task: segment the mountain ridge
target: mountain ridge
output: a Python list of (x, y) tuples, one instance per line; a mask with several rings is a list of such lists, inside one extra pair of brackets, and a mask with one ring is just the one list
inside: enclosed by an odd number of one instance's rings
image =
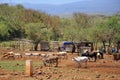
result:
[(25, 3), (21, 4), (26, 8), (29, 8), (44, 12), (52, 15), (59, 15), (66, 14), (64, 15), (68, 14), (71, 14), (79, 12), (79, 13), (92, 14), (99, 14), (108, 15), (115, 14), (119, 12), (120, 12), (120, 0), (94, 0), (92, 1), (88, 0), (86, 1), (82, 1), (69, 3), (56, 5), (52, 4), (37, 4)]

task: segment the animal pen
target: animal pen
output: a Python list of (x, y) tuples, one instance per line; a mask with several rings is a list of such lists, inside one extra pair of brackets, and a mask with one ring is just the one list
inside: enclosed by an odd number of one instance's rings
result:
[(0, 43), (0, 47), (3, 48), (11, 49), (12, 51), (12, 49), (25, 50), (33, 50), (33, 42), (31, 40), (23, 39), (15, 39), (12, 41), (6, 42), (2, 42)]
[(62, 47), (64, 51), (65, 50), (67, 52), (73, 52), (71, 53), (75, 52), (75, 44), (72, 42), (64, 42)]
[(60, 45), (58, 41), (52, 41), (51, 44), (52, 51), (59, 51), (60, 49)]
[(49, 42), (40, 42), (40, 50), (43, 51), (49, 51), (50, 50), (50, 46)]
[(85, 53), (83, 52), (86, 51), (86, 50), (90, 52), (93, 50), (93, 43), (91, 42), (79, 42), (77, 45), (77, 51), (81, 53)]

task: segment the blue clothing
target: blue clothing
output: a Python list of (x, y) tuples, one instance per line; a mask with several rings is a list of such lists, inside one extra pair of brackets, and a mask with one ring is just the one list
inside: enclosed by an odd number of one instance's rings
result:
[(112, 53), (116, 53), (116, 49), (114, 48), (112, 48)]

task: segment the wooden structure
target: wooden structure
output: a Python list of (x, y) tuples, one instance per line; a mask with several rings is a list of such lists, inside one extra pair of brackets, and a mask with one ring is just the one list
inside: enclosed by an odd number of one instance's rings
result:
[(58, 41), (53, 41), (52, 44), (52, 51), (59, 51), (60, 46)]
[(90, 52), (94, 49), (93, 47), (93, 43), (91, 42), (79, 42), (77, 45), (77, 52), (84, 53), (85, 49), (86, 50)]
[(42, 42), (41, 41), (40, 46), (41, 51), (49, 51), (50, 47), (49, 42)]
[(31, 60), (26, 60), (26, 76), (32, 76), (33, 72), (33, 65)]
[(64, 51), (69, 52), (73, 52), (71, 53), (75, 52), (75, 44), (72, 42), (64, 42), (62, 47)]
[(0, 47), (3, 48), (5, 48), (11, 50), (17, 49), (20, 50), (33, 50), (33, 41), (32, 40), (22, 39), (15, 38), (13, 41), (3, 42), (0, 43)]

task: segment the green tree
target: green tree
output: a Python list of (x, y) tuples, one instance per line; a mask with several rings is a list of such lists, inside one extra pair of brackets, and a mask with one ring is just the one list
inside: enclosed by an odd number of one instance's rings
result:
[(107, 26), (109, 29), (110, 31), (112, 29), (111, 35), (109, 39), (109, 43), (111, 44), (111, 42), (115, 43), (119, 41), (120, 40), (119, 36), (116, 35), (120, 34), (120, 15), (115, 15), (111, 16), (109, 19), (108, 17)]
[(28, 39), (33, 40), (34, 48), (34, 50), (37, 50), (39, 42), (42, 41), (44, 41), (45, 40), (46, 42), (49, 37), (48, 33), (49, 35), (49, 30), (47, 30), (46, 26), (42, 23), (30, 23), (28, 24), (27, 24), (25, 28), (25, 32), (27, 36)]
[(4, 21), (2, 20), (4, 20), (1, 16), (0, 18), (0, 41), (5, 40), (7, 40), (9, 36), (8, 28)]
[(78, 25), (76, 25), (82, 28), (86, 28), (90, 26), (91, 24), (91, 17), (86, 14), (76, 13), (75, 12), (73, 16), (75, 20)]
[(76, 23), (73, 18), (67, 19), (63, 19), (65, 18), (61, 19), (61, 30), (60, 28), (61, 39), (65, 41), (76, 41), (77, 32), (76, 29), (77, 31), (76, 24)]

